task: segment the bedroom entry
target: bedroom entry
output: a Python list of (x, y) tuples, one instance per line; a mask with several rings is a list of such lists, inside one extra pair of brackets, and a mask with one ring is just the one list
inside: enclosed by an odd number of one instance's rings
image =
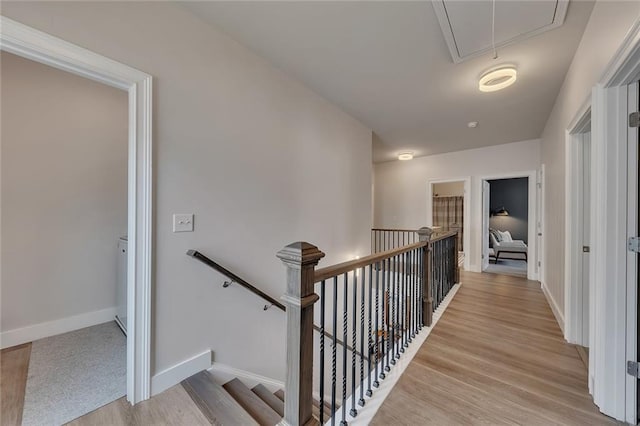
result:
[(468, 270), (469, 258), (468, 254), (469, 246), (469, 202), (468, 198), (470, 182), (470, 178), (459, 178), (461, 179), (441, 180), (431, 180), (428, 184), (428, 193), (427, 222), (436, 232), (443, 231), (458, 231), (459, 262), (460, 266)]
[(522, 277), (530, 279), (536, 279), (537, 264), (536, 247), (537, 173), (533, 171), (500, 176), (483, 177), (481, 181), (482, 213), (481, 263), (483, 272), (504, 274)]

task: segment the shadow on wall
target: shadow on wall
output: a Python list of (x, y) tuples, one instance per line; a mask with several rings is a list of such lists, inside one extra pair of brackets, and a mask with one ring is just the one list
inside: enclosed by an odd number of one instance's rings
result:
[(510, 232), (514, 240), (522, 240), (528, 244), (528, 177), (507, 179), (490, 180), (490, 207), (491, 211), (496, 211), (503, 208), (508, 212), (508, 215), (494, 215), (490, 217), (490, 227), (498, 230)]

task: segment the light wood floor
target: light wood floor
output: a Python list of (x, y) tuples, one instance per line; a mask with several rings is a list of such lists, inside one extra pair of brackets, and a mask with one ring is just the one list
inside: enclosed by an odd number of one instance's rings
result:
[(31, 343), (10, 347), (1, 351), (0, 352), (0, 424), (4, 426), (21, 426), (28, 369), (31, 350)]
[[(106, 426), (127, 425), (182, 425), (197, 426), (211, 425), (181, 385), (177, 385), (154, 397), (133, 407), (123, 397), (75, 420), (68, 424), (76, 426), (102, 425)], [(0, 419), (0, 426), (17, 426), (21, 425), (26, 385), (31, 349), (31, 343), (0, 350), (0, 400), (1, 404)]]
[(613, 420), (599, 413), (587, 391), (587, 371), (575, 347), (566, 343), (538, 283), (517, 277), (489, 274), (463, 273), (461, 287), (446, 311), (378, 412), (371, 424), (378, 425), (443, 425), (460, 424), (591, 425), (616, 424)]
[[(562, 335), (538, 283), (521, 278), (502, 275), (462, 273), (463, 286), (371, 423), (377, 425), (451, 425), (458, 424), (591, 425), (616, 424), (613, 420), (600, 414), (587, 393), (587, 371), (575, 347), (564, 342)], [(179, 384), (149, 400), (132, 407), (122, 398), (72, 422), (73, 426), (100, 425), (209, 425), (208, 421)], [(1, 425), (20, 425), (30, 348), (29, 344), (1, 351)]]

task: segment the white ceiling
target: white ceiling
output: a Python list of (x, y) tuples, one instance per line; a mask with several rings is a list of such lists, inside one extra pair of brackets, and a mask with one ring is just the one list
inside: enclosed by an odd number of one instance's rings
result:
[[(493, 61), (491, 53), (457, 64), (453, 63), (431, 2), (372, 1), (342, 2), (319, 1), (315, 2), (232, 1), (228, 2), (183, 2), (185, 7), (250, 48), (372, 128), (374, 132), (374, 162), (393, 160), (399, 152), (409, 150), (420, 156), (500, 144), (540, 137), (592, 9), (593, 2), (571, 1), (563, 26), (498, 50), (499, 58)], [(515, 64), (518, 70), (518, 81), (512, 86), (499, 92), (483, 93), (477, 90), (477, 80), (484, 70), (504, 63)], [(472, 130), (467, 127), (468, 121), (479, 121), (478, 127)], [(478, 3), (470, 0), (469, 6)]]

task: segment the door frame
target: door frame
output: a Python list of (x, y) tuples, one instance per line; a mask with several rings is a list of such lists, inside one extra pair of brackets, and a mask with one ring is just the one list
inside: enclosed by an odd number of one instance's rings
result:
[[(589, 346), (588, 342), (583, 341), (581, 332), (583, 325), (583, 284), (576, 280), (583, 275), (578, 269), (582, 263), (579, 256), (582, 240), (582, 229), (580, 221), (576, 220), (578, 213), (582, 207), (579, 193), (581, 178), (579, 174), (582, 169), (581, 145), (583, 141), (582, 136), (586, 131), (591, 129), (591, 100), (587, 98), (565, 132), (565, 229), (565, 269), (564, 273), (565, 281), (565, 298), (564, 308), (565, 318), (564, 337), (568, 342), (585, 346)], [(593, 232), (593, 219), (595, 212), (595, 186), (591, 175), (590, 196), (590, 216), (591, 220), (590, 233)], [(590, 266), (589, 283), (589, 291), (591, 296), (593, 283), (592, 270)], [(590, 298), (590, 319), (592, 319), (592, 298)], [(590, 320), (589, 330), (592, 326)]]
[[(527, 279), (532, 280), (538, 280), (539, 276), (536, 266), (538, 261), (537, 256), (537, 224), (543, 220), (537, 217), (538, 205), (537, 195), (538, 173), (535, 169), (530, 171), (524, 171), (490, 175), (479, 176), (478, 185), (476, 191), (478, 199), (482, 200), (482, 181), (518, 178), (528, 178), (528, 230)], [(480, 221), (478, 228), (479, 233), (478, 240), (478, 259), (476, 259), (477, 264), (482, 265), (482, 255), (484, 244), (489, 244), (482, 239), (482, 229), (483, 217), (485, 213), (482, 208), (482, 203), (480, 203), (480, 209), (478, 217)]]
[(628, 260), (626, 242), (628, 219), (627, 196), (628, 162), (628, 99), (627, 86), (640, 80), (640, 20), (637, 19), (592, 91), (592, 181), (595, 187), (595, 214), (592, 218), (592, 238), (594, 250), (592, 260), (593, 297), (594, 329), (590, 331), (589, 388), (596, 404), (604, 414), (632, 424), (637, 424), (637, 380), (626, 374), (626, 367), (629, 345), (637, 339), (637, 304), (628, 302), (630, 288), (627, 275)]
[(470, 249), (471, 245), (470, 232), (470, 222), (471, 212), (470, 205), (471, 179), (470, 175), (465, 177), (441, 179), (427, 179), (427, 226), (433, 226), (433, 192), (432, 185), (439, 183), (462, 182), (464, 183), (463, 219), (464, 220), (463, 229), (463, 241), (465, 257), (464, 256), (463, 267), (466, 271), (470, 271)]
[(128, 242), (127, 301), (128, 332), (127, 337), (127, 399), (133, 404), (148, 399), (150, 395), (151, 337), (152, 237), (152, 76), (121, 63), (0, 15), (0, 50), (90, 79), (128, 92)]

